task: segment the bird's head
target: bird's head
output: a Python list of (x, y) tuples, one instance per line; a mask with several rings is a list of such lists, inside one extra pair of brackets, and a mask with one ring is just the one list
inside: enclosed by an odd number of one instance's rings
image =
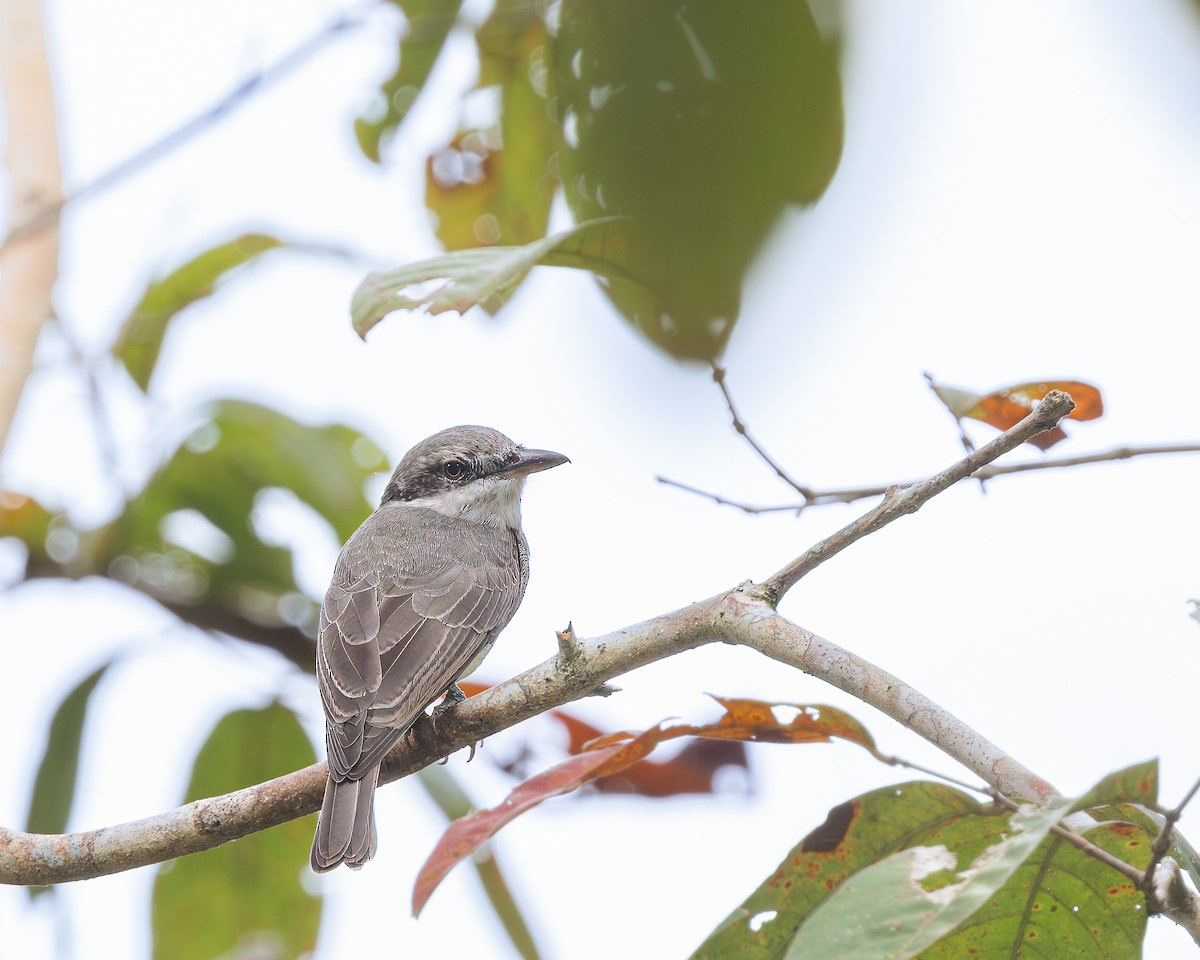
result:
[(400, 460), (384, 492), (382, 502), (403, 501), (451, 516), (499, 527), (520, 528), (520, 495), (527, 475), (570, 462), (562, 453), (521, 447), (499, 431), (484, 426), (464, 425), (440, 431), (412, 447)]

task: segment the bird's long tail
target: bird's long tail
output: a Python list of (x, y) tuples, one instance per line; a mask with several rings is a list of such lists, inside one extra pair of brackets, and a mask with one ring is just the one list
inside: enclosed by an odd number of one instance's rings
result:
[(347, 779), (336, 783), (331, 776), (327, 781), (326, 789), (312, 848), (310, 861), (313, 871), (320, 873), (328, 872), (342, 863), (354, 868), (360, 867), (375, 854), (377, 839), (373, 809), (373, 797), (379, 772), (377, 765), (361, 779)]

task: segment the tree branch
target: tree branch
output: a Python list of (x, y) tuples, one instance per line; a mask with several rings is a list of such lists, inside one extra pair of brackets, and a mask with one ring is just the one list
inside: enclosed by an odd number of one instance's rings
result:
[[(565, 670), (561, 653), (517, 677), (493, 687), (440, 716), (436, 729), (423, 722), (384, 759), (380, 782), (399, 780), (447, 755), (548, 710), (588, 695), (608, 680), (645, 665), (711, 642), (739, 643), (823, 679), (873, 705), (930, 740), (996, 788), (1011, 796), (1039, 799), (1054, 795), (1054, 788), (916, 690), (855, 655), (791, 623), (771, 609), (756, 586), (748, 584), (721, 595), (581, 644)], [(150, 818), (103, 829), (62, 836), (35, 835), (0, 829), (0, 882), (15, 884), (49, 884), (102, 876), (203, 850), (317, 811), (323, 794), (326, 766), (322, 763), (218, 798), (201, 800)]]
[[(774, 604), (798, 578), (822, 560), (901, 515), (917, 510), (925, 501), (1035, 433), (1054, 425), (1074, 404), (1065, 394), (1053, 393), (1023, 422), (944, 472), (904, 490), (890, 491), (884, 503), (844, 530), (811, 549), (764, 584), (747, 583), (709, 599), (591, 640), (575, 641), (573, 631), (564, 631), (557, 654), (537, 667), (481, 693), (440, 716), (437, 727), (422, 722), (383, 759), (380, 782), (394, 781), (524, 720), (602, 689), (608, 680), (645, 665), (712, 642), (743, 645), (822, 680), (862, 700), (923, 737), (1006, 796), (1041, 801), (1057, 794), (1053, 786), (919, 691), (866, 660), (790, 622), (775, 611)], [(323, 792), (327, 766), (323, 762), (241, 791), (196, 802), (145, 820), (72, 835), (35, 835), (0, 829), (0, 883), (51, 884), (102, 876), (203, 850), (317, 811)], [(1194, 897), (1163, 900), (1162, 912), (1190, 930), (1200, 929), (1200, 907)]]
[(893, 487), (888, 489), (882, 502), (852, 523), (819, 542), (765, 581), (764, 593), (774, 605), (806, 574), (853, 543), (904, 515), (916, 512), (927, 501), (1037, 434), (1052, 428), (1076, 407), (1068, 394), (1056, 390), (1048, 393), (1032, 412), (1017, 424), (945, 470), (927, 479), (903, 488)]
[[(729, 592), (598, 639), (573, 645), (560, 637), (559, 655), (521, 676), (492, 688), (441, 717), (436, 734), (423, 723), (385, 758), (379, 780), (387, 783), (523, 720), (591, 693), (614, 677), (663, 658), (714, 641), (743, 644), (822, 679), (872, 705), (935, 744), (1007, 795), (1038, 799), (1054, 794), (1052, 787), (923, 695), (861, 658), (784, 620), (772, 609), (788, 588), (817, 563), (921, 504), (1007, 450), (1054, 424), (1074, 406), (1068, 395), (1053, 391), (1024, 421), (947, 470), (910, 488), (890, 492), (884, 502), (842, 531), (816, 545), (761, 586), (746, 583)], [(0, 882), (42, 884), (94, 877), (205, 849), (317, 810), (323, 790), (322, 763), (287, 776), (216, 799), (198, 801), (157, 817), (83, 834), (48, 837), (0, 830)]]
[[(11, 216), (15, 219), (25, 218), (41, 207), (61, 202), (61, 173), (52, 82), (46, 53), (39, 0), (9, 0), (0, 3), (0, 95), (3, 99), (7, 123), (4, 161), (10, 177)], [(4, 444), (26, 381), (32, 369), (35, 349), (43, 323), (52, 313), (51, 295), (58, 273), (59, 241), (58, 230), (46, 231), (20, 250), (7, 250), (0, 244), (0, 403), (0, 449)]]
[(774, 471), (776, 475), (800, 494), (808, 502), (813, 496), (813, 491), (792, 478), (787, 472), (753, 437), (738, 412), (731, 393), (727, 385), (727, 371), (714, 361), (711, 365), (713, 379), (721, 391), (731, 418), (735, 431), (744, 438), (759, 457)]
[[(730, 506), (749, 514), (788, 512), (800, 513), (809, 508), (839, 503), (848, 504), (860, 500), (884, 495), (892, 486), (908, 486), (918, 481), (909, 480), (894, 484), (827, 490), (812, 489), (808, 498), (796, 503), (768, 505), (757, 505), (735, 500), (662, 476), (656, 476), (657, 482), (709, 499), (719, 505)], [(1176, 443), (1159, 445), (1123, 446), (1100, 452), (1069, 457), (1050, 458), (1024, 463), (986, 466), (975, 472), (974, 479), (985, 481), (997, 477), (1028, 472), (1116, 461), (1145, 456), (1200, 452), (1200, 443)]]

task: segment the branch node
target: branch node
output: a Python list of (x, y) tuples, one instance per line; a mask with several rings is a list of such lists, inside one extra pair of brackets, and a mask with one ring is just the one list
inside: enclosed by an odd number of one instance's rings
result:
[(561, 631), (555, 631), (559, 649), (559, 665), (562, 670), (571, 671), (582, 659), (582, 644), (578, 639), (573, 628), (573, 623), (569, 622), (565, 629)]

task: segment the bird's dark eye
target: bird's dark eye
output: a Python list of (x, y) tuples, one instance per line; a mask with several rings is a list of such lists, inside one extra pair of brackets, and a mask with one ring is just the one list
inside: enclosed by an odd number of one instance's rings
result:
[(453, 481), (461, 480), (467, 474), (467, 467), (461, 460), (449, 460), (443, 466), (443, 474), (446, 479)]

